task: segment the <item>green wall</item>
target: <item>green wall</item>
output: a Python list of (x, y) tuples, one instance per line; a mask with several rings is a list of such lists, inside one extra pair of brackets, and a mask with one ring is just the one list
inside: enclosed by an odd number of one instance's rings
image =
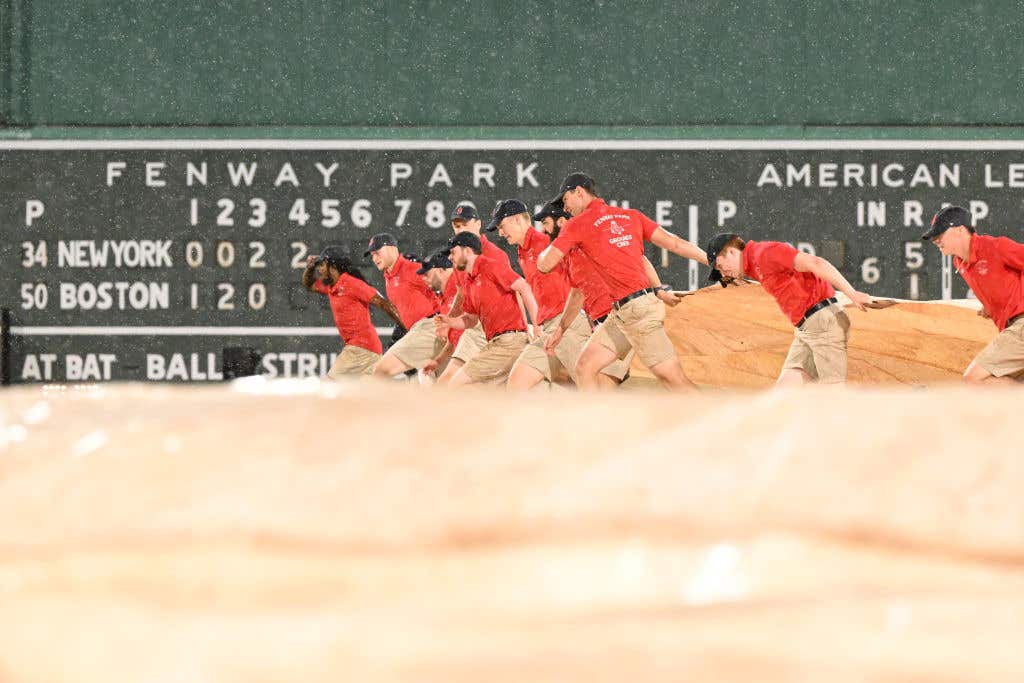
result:
[(500, 126), (1000, 126), (1024, 124), (1024, 13), (1015, 1), (963, 2), (805, 0), (790, 2), (590, 2), (586, 3), (425, 1), (367, 3), (333, 0), (196, 1), (136, 0), (130, 2), (1, 0), (2, 117), (6, 126), (369, 126), (373, 127)]

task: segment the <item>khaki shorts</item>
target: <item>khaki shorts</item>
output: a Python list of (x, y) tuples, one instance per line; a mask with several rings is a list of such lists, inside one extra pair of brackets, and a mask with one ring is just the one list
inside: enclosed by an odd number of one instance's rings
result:
[(330, 379), (336, 379), (347, 376), (356, 376), (369, 374), (377, 362), (381, 359), (381, 355), (358, 346), (346, 345), (336, 359), (326, 376)]
[(632, 349), (644, 365), (648, 367), (676, 358), (676, 351), (664, 328), (665, 304), (652, 293), (648, 293), (629, 302), (610, 313), (605, 321), (594, 333), (595, 342), (615, 352), (617, 357), (623, 361)]
[(1024, 317), (1021, 317), (997, 335), (981, 352), (977, 357), (975, 362), (996, 378), (1007, 376), (1019, 379), (1024, 377)]
[(817, 381), (824, 384), (845, 382), (847, 377), (847, 348), (850, 326), (850, 319), (840, 306), (834, 304), (815, 313), (803, 324), (803, 329), (795, 328), (795, 337), (784, 363), (783, 369), (801, 369)]
[(516, 365), (523, 364), (540, 372), (546, 381), (551, 382), (563, 367), (574, 383), (576, 379), (575, 364), (590, 334), (589, 322), (581, 312), (565, 332), (553, 355), (547, 354), (544, 345), (546, 337), (560, 324), (561, 315), (551, 319), (542, 325), (542, 335), (536, 340), (528, 344), (516, 361)]
[(591, 344), (597, 344), (617, 354), (620, 353), (620, 348), (629, 348), (625, 356), (614, 361), (601, 370), (600, 374), (606, 375), (622, 382), (628, 374), (634, 354), (632, 346), (616, 325), (605, 328), (607, 320), (598, 324), (584, 344), (581, 353)]
[(477, 354), (486, 345), (486, 339), (482, 326), (479, 322), (472, 328), (468, 329), (463, 332), (455, 349), (452, 354), (451, 358), (462, 361), (465, 364)]
[(490, 382), (506, 379), (516, 361), (529, 341), (527, 334), (523, 332), (510, 332), (496, 336), (486, 343), (484, 347), (464, 365), (461, 371), (466, 373), (474, 382)]
[(386, 355), (393, 355), (409, 367), (419, 369), (440, 352), (446, 341), (436, 335), (433, 318), (423, 318), (414, 324), (399, 341), (388, 350)]

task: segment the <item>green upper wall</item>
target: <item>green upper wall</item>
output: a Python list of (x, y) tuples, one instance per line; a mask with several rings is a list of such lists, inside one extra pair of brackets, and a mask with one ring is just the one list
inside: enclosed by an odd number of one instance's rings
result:
[(356, 3), (343, 0), (194, 1), (136, 0), (131, 2), (0, 0), (3, 116), (6, 126), (314, 126), (318, 127), (495, 126), (999, 126), (1024, 125), (1024, 10), (1018, 1), (956, 2), (901, 1), (631, 2), (554, 3), (477, 1)]

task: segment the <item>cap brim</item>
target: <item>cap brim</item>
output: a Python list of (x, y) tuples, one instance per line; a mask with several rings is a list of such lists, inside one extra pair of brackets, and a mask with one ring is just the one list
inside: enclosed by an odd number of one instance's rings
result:
[(933, 227), (921, 235), (921, 239), (930, 241), (936, 237), (944, 232), (948, 227), (948, 226), (940, 228)]
[(363, 253), (364, 258), (370, 256), (373, 252), (373, 250), (368, 250)]
[(708, 283), (711, 284), (722, 281), (722, 275), (718, 269), (712, 269), (709, 275), (708, 279)]
[(502, 219), (493, 220), (486, 226), (485, 231), (492, 232), (496, 231)]

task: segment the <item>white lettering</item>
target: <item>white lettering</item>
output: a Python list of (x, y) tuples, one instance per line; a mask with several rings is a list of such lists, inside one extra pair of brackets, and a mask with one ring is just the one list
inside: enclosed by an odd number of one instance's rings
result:
[(26, 200), (25, 213), (25, 223), (26, 227), (31, 226), (35, 219), (42, 217), (45, 211), (45, 207), (42, 201), (35, 199)]
[(412, 174), (412, 166), (407, 163), (392, 163), (390, 166), (390, 187), (395, 188), (400, 180), (404, 180), (410, 178)]
[(108, 187), (112, 186), (114, 178), (121, 177), (123, 172), (127, 166), (126, 162), (122, 161), (115, 161), (113, 162), (108, 162), (107, 167), (107, 172), (106, 183)]
[(664, 227), (672, 227), (673, 223), (671, 217), (671, 211), (673, 207), (673, 202), (668, 200), (658, 200), (655, 204), (655, 222)]
[(726, 221), (736, 216), (737, 212), (737, 205), (732, 200), (719, 200), (718, 203), (717, 220), (717, 224), (719, 227), (723, 226)]
[(146, 162), (145, 167), (145, 185), (148, 187), (163, 187), (167, 185), (166, 181), (160, 178), (161, 172), (166, 166), (166, 162)]
[(524, 188), (524, 181), (528, 181), (532, 187), (538, 187), (539, 185), (533, 174), (538, 165), (538, 162), (534, 162), (525, 168), (522, 163), (517, 163), (516, 168), (516, 181), (517, 187)]
[(325, 188), (330, 187), (331, 177), (339, 167), (337, 161), (327, 168), (319, 162), (315, 162), (315, 166), (322, 176), (323, 180), (323, 185)]
[(427, 187), (434, 187), (437, 183), (442, 183), (448, 186), (449, 188), (453, 186), (451, 179), (444, 165), (439, 163), (435, 168), (427, 185)]
[(236, 165), (228, 162), (228, 170), (232, 186), (238, 187), (242, 181), (247, 186), (251, 186), (259, 163), (253, 162), (251, 164), (241, 163)]
[(474, 163), (473, 168), (473, 187), (480, 187), (480, 181), (486, 182), (490, 188), (495, 187), (494, 179), (495, 169), (494, 165), (489, 163)]
[(290, 163), (286, 162), (282, 166), (274, 182), (274, 186), (278, 187), (287, 181), (295, 187), (299, 187), (300, 184), (293, 167)]
[(186, 169), (186, 185), (190, 187), (197, 182), (203, 186), (207, 186), (208, 170), (208, 164), (204, 160), (198, 169), (191, 162), (187, 162)]
[(780, 188), (783, 187), (783, 183), (779, 174), (774, 165), (770, 163), (765, 165), (759, 178), (756, 186), (761, 187), (767, 184), (773, 185)]

